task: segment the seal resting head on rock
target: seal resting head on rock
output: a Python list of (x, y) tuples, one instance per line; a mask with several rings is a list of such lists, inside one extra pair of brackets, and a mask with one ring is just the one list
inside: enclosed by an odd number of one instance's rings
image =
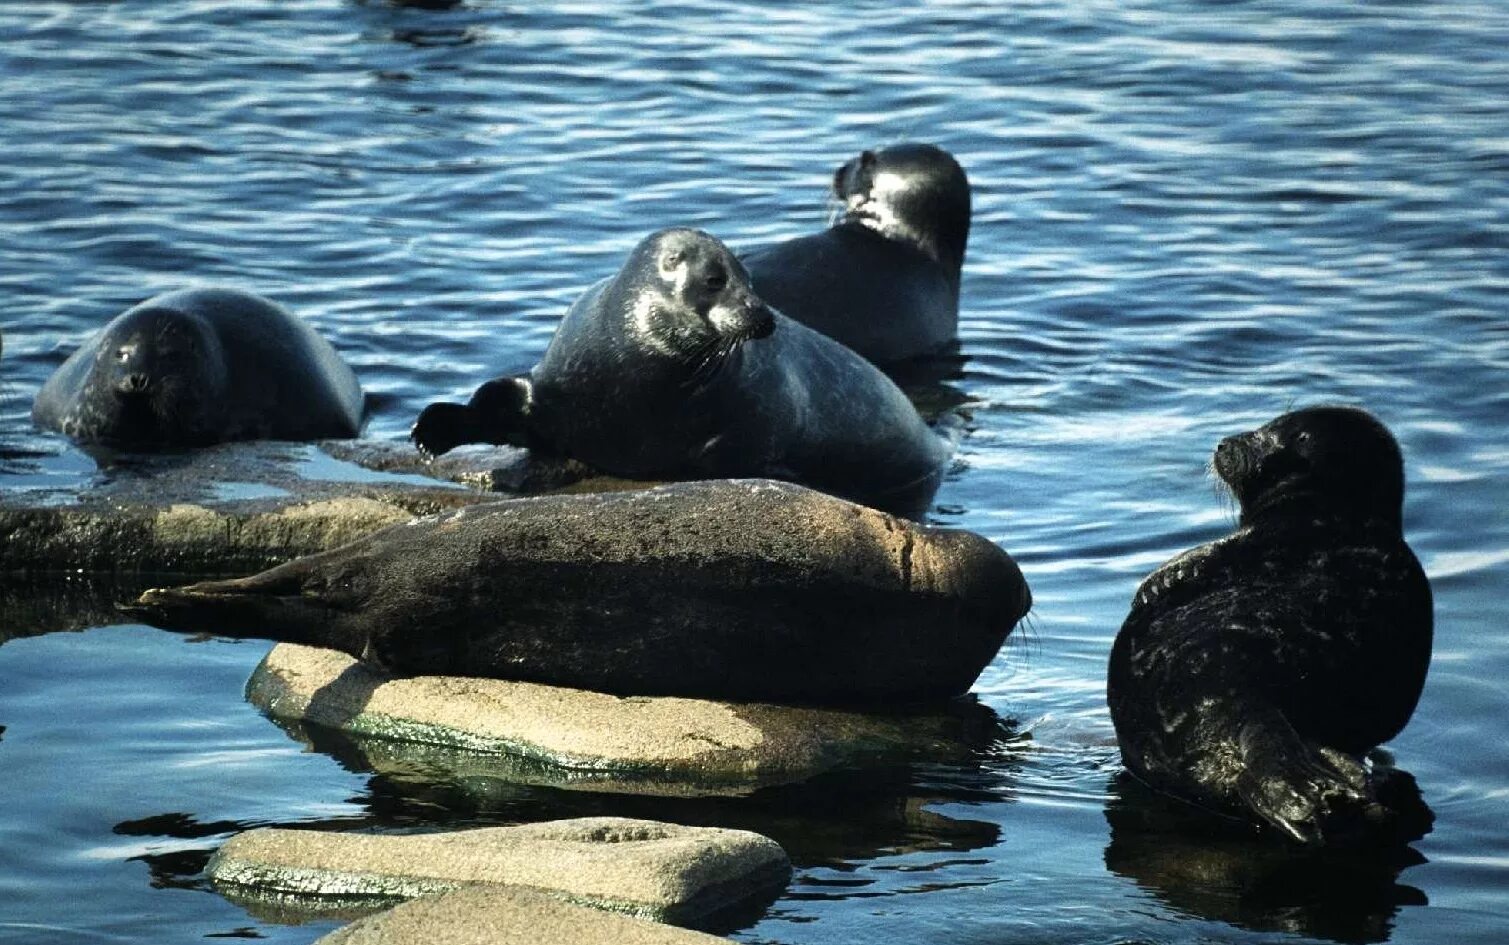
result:
[(946, 349), (956, 337), (961, 272), (971, 220), (971, 191), (964, 170), (947, 151), (929, 144), (907, 143), (859, 154), (834, 173), (833, 194), (844, 204), (838, 221), (826, 231), (750, 251), (742, 257), (757, 292), (784, 314), (838, 341), (877, 364), (888, 367)]
[(1112, 649), (1107, 694), (1124, 761), (1135, 776), (1162, 792), (1228, 815), (1254, 820), (1304, 844), (1389, 837), (1410, 839), (1428, 830), (1432, 815), (1401, 786), (1402, 772), (1381, 784), (1362, 759), (1366, 752), (1400, 732), (1414, 711), (1426, 676), (1432, 644), (1432, 596), (1426, 576), (1402, 535), (1403, 466), (1399, 447), (1384, 425), (1362, 410), (1321, 406), (1285, 414), (1254, 431), (1222, 440), (1214, 455), (1214, 468), (1241, 505), (1238, 531), (1173, 559), (1144, 580)]
[(34, 403), (33, 420), (40, 427), (59, 431), (79, 441), (127, 449), (191, 447), (245, 439), (296, 440), (355, 437), (362, 422), (363, 396), (356, 376), (325, 339), (285, 309), (255, 294), (224, 288), (195, 288), (155, 296), (116, 317), (72, 354), (43, 385)]
[(719, 240), (698, 230), (670, 229), (651, 234), (634, 249), (618, 274), (593, 286), (568, 310), (539, 364), (525, 377), (500, 378), (483, 385), (466, 404), (431, 404), (413, 426), (412, 439), (432, 456), (468, 442), (507, 443), (574, 458), (611, 475), (635, 479), (772, 478), (793, 481), (878, 508), (916, 516), (938, 487), (948, 451), (896, 385), (871, 364), (837, 342), (771, 310), (750, 286), (745, 269)]

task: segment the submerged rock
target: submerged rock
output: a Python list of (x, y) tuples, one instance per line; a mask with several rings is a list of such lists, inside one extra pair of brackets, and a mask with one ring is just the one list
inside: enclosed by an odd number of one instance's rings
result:
[(248, 682), (248, 700), (277, 719), (317, 724), (377, 743), (374, 752), (424, 759), (437, 748), (454, 750), (438, 759), (439, 768), (531, 782), (645, 794), (739, 794), (764, 785), (799, 781), (838, 767), (916, 759), (940, 760), (963, 757), (969, 752), (971, 719), (957, 715), (895, 716), (757, 704), (732, 704), (672, 697), (628, 697), (528, 683), (476, 678), (432, 676), (394, 679), (379, 675), (344, 653), (283, 643), (269, 653)]
[(497, 888), (468, 888), (416, 900), (358, 921), (317, 940), (316, 945), (539, 945), (720, 945), (730, 940), (632, 917), (606, 913), (524, 889), (505, 887)]
[(784, 887), (792, 874), (789, 859), (777, 843), (752, 832), (601, 816), (514, 826), (418, 834), (382, 835), (262, 827), (230, 838), (212, 858), (205, 871), (217, 886), (237, 898), (276, 897), (286, 909), (291, 897), (309, 898), (311, 910), (319, 910), (321, 898), (347, 907), (352, 899), (400, 900), (475, 885), (523, 887), (608, 911), (684, 925), (755, 899), (769, 901)]
[(989, 540), (969, 532), (925, 527), (798, 486), (761, 480), (682, 483), (629, 493), (539, 497), (479, 505), (390, 528), (335, 551), (302, 559), (248, 578), (147, 591), (129, 611), (153, 625), (327, 646), (357, 656), (396, 675), (454, 675), (505, 678), (629, 695), (672, 695), (770, 702), (885, 705), (944, 700), (966, 692), (1030, 605), (1031, 595), (1014, 561)]

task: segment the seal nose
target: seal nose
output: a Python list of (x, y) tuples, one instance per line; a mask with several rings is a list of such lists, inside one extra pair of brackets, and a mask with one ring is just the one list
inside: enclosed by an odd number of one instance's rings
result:
[(1214, 466), (1217, 473), (1225, 482), (1232, 483), (1247, 471), (1250, 460), (1243, 435), (1227, 436), (1219, 442), (1214, 455)]
[(713, 309), (708, 318), (721, 334), (747, 340), (763, 338), (771, 334), (775, 325), (774, 311), (763, 301), (751, 293), (740, 294), (728, 304), (720, 305)]
[(151, 380), (147, 374), (140, 372), (132, 372), (121, 379), (117, 386), (118, 393), (125, 395), (138, 395), (146, 392), (151, 387)]

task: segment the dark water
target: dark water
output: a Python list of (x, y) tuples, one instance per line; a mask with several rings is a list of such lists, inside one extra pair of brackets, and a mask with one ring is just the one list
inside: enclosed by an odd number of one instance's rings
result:
[[(493, 784), (486, 791), (324, 744), (312, 752), (243, 703), (240, 687), (266, 646), (185, 639), (132, 626), (10, 640), (0, 651), (0, 941), (183, 942), (224, 935), (307, 943), (330, 926), (266, 922), (205, 889), (199, 870), (228, 832), (263, 823), (470, 824), (606, 812), (755, 827), (786, 844), (799, 869), (785, 897), (733, 935), (742, 942), (1156, 943), (1305, 941), (1500, 942), (1509, 937), (1509, 744), (1503, 736), (1509, 668), (1509, 9), (1496, 0), (1442, 4), (1116, 2), (892, 5), (666, 3), (529, 5), (239, 2), (6, 3), (0, 13), (0, 327), (6, 342), (0, 369), (0, 488), (34, 488), (87, 476), (89, 461), (28, 429), (33, 390), (92, 327), (144, 296), (189, 282), (231, 282), (272, 296), (318, 324), (382, 398), (368, 433), (399, 438), (421, 404), (534, 362), (565, 305), (651, 228), (692, 223), (741, 247), (823, 226), (830, 169), (863, 147), (912, 138), (955, 151), (975, 182), (975, 223), (963, 285), (968, 432), (931, 518), (986, 533), (1018, 556), (1036, 592), (1035, 620), (980, 680), (981, 700), (1016, 727), (973, 765), (832, 778), (739, 800), (660, 802)], [(1299, 403), (1362, 403), (1394, 428), (1408, 456), (1407, 533), (1434, 581), (1438, 627), (1435, 661), (1418, 714), (1391, 750), (1416, 775), (1439, 817), (1436, 830), (1396, 862), (1308, 861), (1221, 837), (1149, 838), (1149, 804), (1123, 791), (1103, 697), (1105, 655), (1139, 577), (1173, 553), (1229, 529), (1232, 515), (1203, 469), (1213, 443)]]

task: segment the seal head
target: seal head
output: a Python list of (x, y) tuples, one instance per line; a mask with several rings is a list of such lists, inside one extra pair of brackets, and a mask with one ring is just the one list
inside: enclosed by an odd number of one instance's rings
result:
[(946, 151), (930, 144), (906, 143), (876, 151), (866, 150), (834, 171), (833, 193), (842, 203), (841, 222), (854, 223), (871, 229), (889, 239), (912, 245), (943, 268), (957, 293), (960, 272), (964, 260), (971, 219), (971, 196), (968, 180), (960, 164)]
[(1403, 465), (1399, 446), (1381, 422), (1355, 407), (1318, 407), (1286, 414), (1255, 430), (1220, 441), (1212, 465), (1241, 505), (1241, 525), (1234, 534), (1180, 555), (1144, 580), (1111, 651), (1107, 695), (1127, 769), (1156, 789), (1215, 811), (1269, 825), (1290, 838), (1308, 843), (1419, 836), (1430, 827), (1430, 811), (1408, 793), (1385, 788), (1364, 760), (1365, 753), (1403, 730), (1417, 703), (1430, 661), (1433, 604), (1427, 578), (1402, 536)]
[(218, 335), (200, 316), (191, 312), (146, 303), (132, 309), (111, 324), (92, 349), (81, 378), (73, 382), (84, 394), (73, 398), (55, 424), (67, 436), (110, 445), (141, 447), (178, 447), (202, 445), (217, 441), (226, 402), (228, 373)]

